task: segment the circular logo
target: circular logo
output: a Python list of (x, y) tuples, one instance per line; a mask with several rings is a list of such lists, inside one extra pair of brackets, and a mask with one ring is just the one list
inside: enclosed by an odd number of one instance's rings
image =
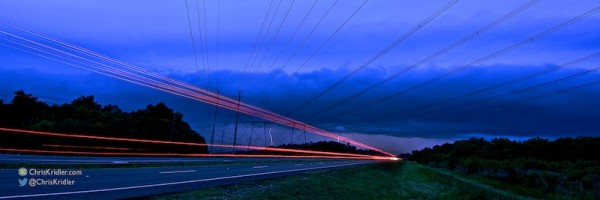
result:
[(23, 167), (18, 170), (18, 174), (21, 176), (26, 176), (27, 174), (27, 169)]
[(28, 182), (31, 187), (35, 187), (37, 182), (36, 183), (36, 179), (31, 178), (31, 180), (30, 178)]

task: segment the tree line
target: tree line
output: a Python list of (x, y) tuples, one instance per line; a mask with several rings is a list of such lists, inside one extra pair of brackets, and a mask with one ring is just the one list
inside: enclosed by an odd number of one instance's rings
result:
[[(80, 96), (69, 103), (49, 105), (36, 97), (21, 90), (16, 92), (14, 98), (9, 102), (0, 101), (0, 127), (13, 128), (73, 134), (128, 138), (168, 141), (176, 141), (205, 144), (205, 139), (190, 127), (188, 123), (183, 120), (183, 114), (175, 111), (162, 102), (129, 112), (125, 112), (116, 105), (102, 105), (96, 102), (93, 96)], [(197, 146), (164, 145), (156, 144), (84, 139), (45, 136), (6, 132), (0, 132), (0, 145), (5, 148), (57, 150), (73, 150), (99, 152), (106, 151), (180, 153), (207, 153), (207, 147)]]
[(495, 179), (505, 183), (540, 189), (535, 191), (548, 192), (578, 198), (600, 198), (600, 137), (569, 137), (552, 140), (536, 137), (521, 142), (502, 138), (496, 138), (489, 141), (482, 138), (472, 138), (414, 151), (400, 156), (406, 159), (430, 166), (454, 170), (466, 174)]
[[(371, 150), (359, 149), (353, 146), (348, 143), (343, 143), (332, 141), (319, 141), (317, 142), (312, 142), (297, 144), (284, 144), (272, 146), (271, 147), (281, 148), (288, 149), (302, 150), (321, 151), (343, 153), (348, 153), (368, 155), (381, 155), (381, 153)], [(273, 153), (268, 151), (254, 150), (242, 152), (238, 153), (249, 154), (271, 154)], [(292, 152), (280, 152), (277, 154), (286, 155), (316, 155), (314, 154), (307, 154)]]

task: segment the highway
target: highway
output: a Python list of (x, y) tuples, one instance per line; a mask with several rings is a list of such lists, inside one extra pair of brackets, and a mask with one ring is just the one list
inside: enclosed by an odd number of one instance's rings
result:
[[(10, 169), (0, 169), (0, 199), (22, 198), (41, 199), (113, 199), (143, 197), (160, 194), (191, 190), (195, 189), (278, 177), (310, 171), (327, 169), (372, 163), (377, 161), (363, 160), (333, 160), (311, 159), (289, 159), (283, 160), (279, 159), (227, 158), (162, 158), (132, 157), (125, 158), (111, 157), (80, 157), (58, 156), (32, 156), (0, 154), (0, 163), (46, 163), (61, 164), (84, 163), (106, 163), (109, 167), (98, 169), (81, 169), (81, 175), (33, 175), (29, 173), (24, 176), (19, 175), (18, 168)], [(110, 164), (137, 163), (167, 163), (211, 162), (202, 165), (192, 166), (179, 166), (128, 168), (110, 168)], [(39, 179), (67, 179), (74, 182), (69, 185), (40, 185)], [(32, 187), (28, 183), (21, 187), (19, 181), (24, 178), (35, 179), (38, 185)], [(28, 172), (33, 170), (25, 164), (22, 165)], [(73, 169), (60, 169), (64, 171)]]
[(313, 160), (311, 159), (301, 159), (279, 158), (234, 158), (212, 157), (193, 158), (187, 157), (113, 157), (75, 156), (63, 156), (33, 155), (2, 154), (0, 155), (0, 163), (25, 163), (48, 164), (98, 164), (102, 165), (121, 164), (149, 164), (172, 163), (221, 163), (242, 162), (270, 162), (290, 160), (300, 161), (303, 160)]

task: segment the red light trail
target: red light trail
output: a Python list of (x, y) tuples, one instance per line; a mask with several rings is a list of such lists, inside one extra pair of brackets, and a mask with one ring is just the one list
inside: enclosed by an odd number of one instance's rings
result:
[[(17, 26), (4, 21), (0, 20), (1, 23), (32, 35), (54, 42), (53, 46), (47, 45), (18, 36), (4, 31), (0, 31), (6, 37), (0, 37), (2, 39), (9, 42), (31, 50), (30, 51), (7, 45), (6, 46), (30, 53), (66, 64), (114, 78), (175, 95), (228, 109), (234, 111), (238, 111), (245, 114), (265, 119), (283, 125), (302, 130), (333, 139), (337, 139), (359, 147), (376, 151), (389, 156), (394, 157), (394, 155), (379, 149), (345, 137), (337, 135), (299, 121), (284, 116), (264, 109), (241, 102), (239, 102), (239, 107), (237, 100), (222, 96), (207, 90), (172, 79), (153, 73), (144, 69), (109, 57), (93, 51)], [(110, 65), (120, 66), (121, 68), (114, 67)], [(64, 50), (56, 48), (61, 46)], [(76, 54), (82, 54), (82, 56), (74, 55)], [(67, 61), (78, 63), (73, 64)], [(98, 61), (91, 60), (96, 58)], [(86, 65), (86, 67), (79, 65)]]
[(97, 136), (74, 134), (69, 134), (48, 132), (25, 130), (20, 129), (4, 128), (0, 127), (0, 131), (41, 135), (59, 137), (64, 137), (86, 139), (91, 139), (112, 141), (131, 142), (158, 144), (180, 145), (191, 146), (197, 146), (206, 147), (210, 146), (215, 147), (234, 148), (243, 149), (270, 151), (278, 152), (311, 154), (322, 155), (334, 156), (353, 157), (365, 159), (380, 159), (382, 158), (389, 159), (388, 157), (376, 156), (364, 155), (360, 154), (344, 153), (321, 151), (306, 150), (290, 149), (270, 147), (248, 146), (238, 146), (219, 144), (206, 144), (183, 142), (166, 141), (156, 140), (139, 139), (129, 138), (117, 138), (113, 137)]
[(363, 157), (334, 156), (321, 156), (315, 155), (311, 156), (295, 155), (283, 155), (261, 154), (189, 154), (167, 153), (140, 153), (118, 152), (97, 152), (75, 151), (54, 151), (44, 150), (22, 149), (0, 148), (0, 151), (10, 152), (31, 153), (41, 153), (58, 154), (81, 155), (89, 155), (112, 156), (169, 156), (192, 157), (236, 157), (259, 158), (314, 158), (337, 159), (356, 159), (363, 160), (367, 159), (378, 160), (392, 160), (391, 158), (379, 156), (372, 156), (367, 158)]

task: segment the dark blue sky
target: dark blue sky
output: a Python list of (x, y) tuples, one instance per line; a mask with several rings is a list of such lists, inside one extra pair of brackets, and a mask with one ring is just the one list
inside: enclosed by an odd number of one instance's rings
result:
[[(600, 67), (600, 58), (595, 58), (540, 76), (487, 92), (424, 108), (422, 106), (541, 71), (596, 53), (600, 50), (600, 14), (595, 14), (529, 43), (433, 83), (352, 113), (348, 111), (463, 66), (553, 27), (600, 5), (599, 1), (542, 1), (494, 28), (435, 58), (360, 97), (325, 112), (320, 111), (410, 66), (522, 5), (528, 1), (486, 1), (462, 0), (351, 78), (291, 116), (318, 126), (397, 153), (412, 149), (471, 136), (524, 138), (539, 136), (548, 138), (585, 135), (599, 136), (600, 86), (592, 86), (524, 101), (518, 100), (599, 80), (600, 75), (595, 72), (524, 92), (510, 93), (517, 90)], [(327, 40), (364, 1), (345, 1), (319, 0), (297, 33), (293, 34), (315, 1), (250, 1), (206, 0), (203, 7), (202, 1), (189, 0), (188, 4), (200, 72), (195, 65), (185, 1), (49, 1), (5, 0), (0, 3), (0, 19), (28, 28), (162, 74), (203, 87), (208, 87), (207, 75), (211, 83), (210, 88), (233, 98), (237, 90), (242, 90), (242, 100), (284, 114), (289, 113), (366, 61), (415, 26), (449, 1), (415, 1), (369, 0), (332, 38)], [(200, 103), (145, 88), (79, 69), (0, 45), (0, 98), (8, 101), (14, 90), (23, 89), (51, 103), (64, 103), (80, 95), (95, 95), (101, 104), (118, 104), (127, 110), (141, 108), (148, 104), (163, 101), (183, 113), (195, 129), (207, 136), (211, 114), (206, 111), (211, 108)], [(231, 112), (221, 111), (219, 132), (229, 132), (233, 120)], [(310, 36), (312, 29), (332, 4), (332, 10)], [(0, 24), (0, 31), (17, 34), (14, 29)], [(263, 30), (260, 35), (261, 25), (270, 5), (272, 6)], [(499, 95), (491, 101), (475, 104), (476, 100)], [(286, 135), (285, 129), (275, 127), (273, 134)], [(10, 44), (4, 39), (1, 35), (0, 44)], [(290, 7), (289, 14), (283, 24), (284, 15)], [(202, 71), (203, 63), (207, 64), (207, 71)], [(259, 55), (253, 63), (251, 55)], [(268, 30), (263, 44), (259, 43)], [(487, 107), (507, 103), (501, 107)], [(383, 115), (392, 117), (375, 119)], [(256, 120), (245, 116), (243, 120)], [(271, 93), (280, 87), (279, 93)], [(307, 60), (318, 49), (315, 56)]]

